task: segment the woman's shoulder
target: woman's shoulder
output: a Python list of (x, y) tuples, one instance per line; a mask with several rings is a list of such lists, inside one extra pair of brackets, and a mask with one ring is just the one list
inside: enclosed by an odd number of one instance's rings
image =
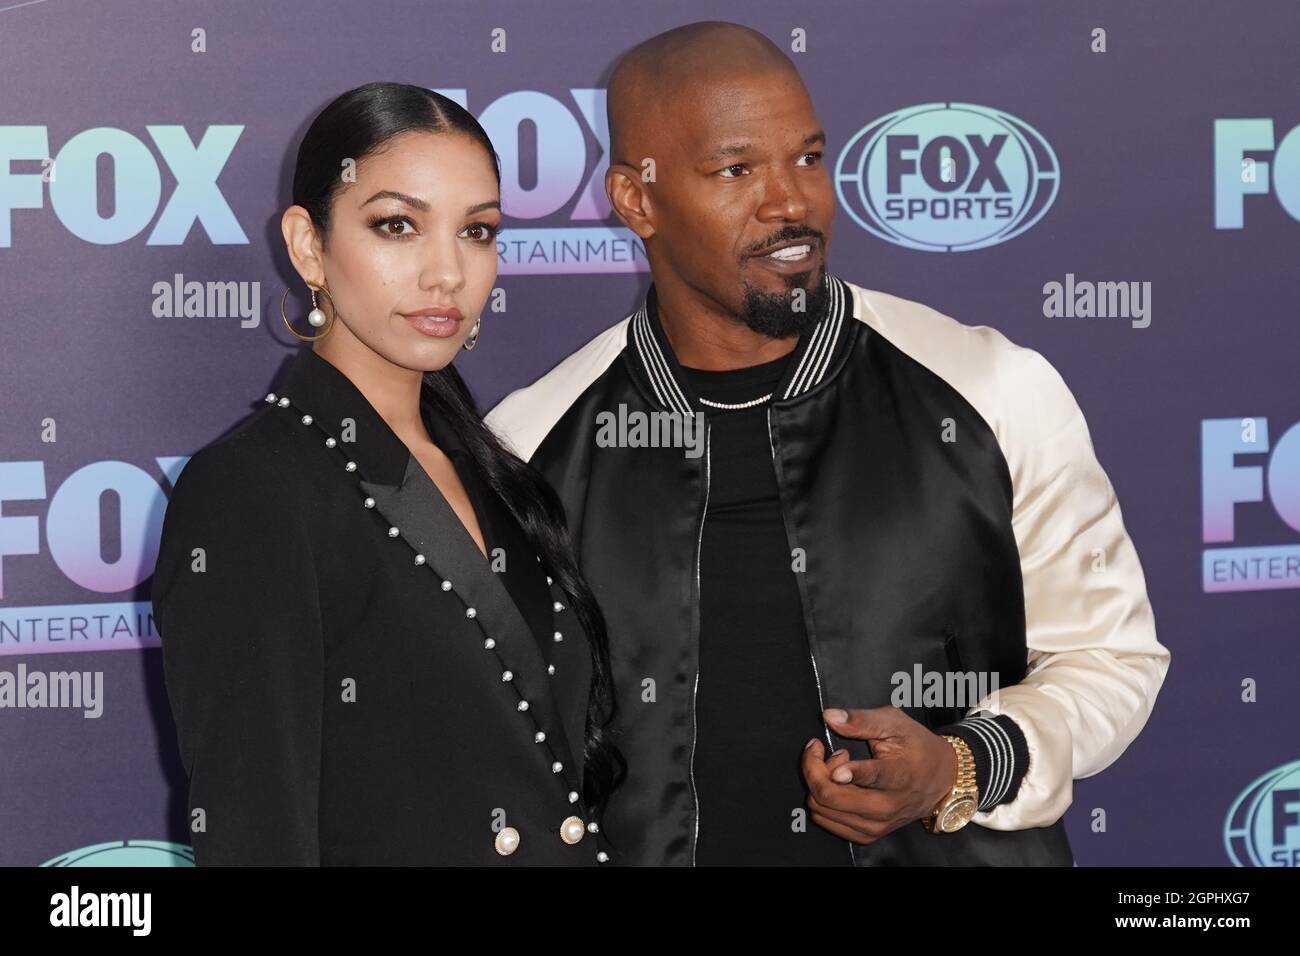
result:
[[(180, 470), (166, 502), (150, 590), (155, 616), (162, 633), (171, 632), (172, 655), (176, 652), (178, 633), (202, 633), (227, 620), (232, 608), (257, 607), (259, 614), (297, 613), (297, 608), (313, 606), (314, 600), (301, 575), (315, 573), (309, 519), (305, 504), (284, 472), (276, 449), (294, 446), (293, 437), (272, 417), (256, 413), (236, 428), (193, 454)], [(260, 606), (272, 592), (280, 603), (279, 612)]]
[(295, 498), (284, 490), (293, 487), (303, 447), (297, 433), (286, 425), (286, 419), (266, 407), (259, 409), (230, 431), (193, 454), (184, 464), (169, 496), (168, 512), (193, 508), (249, 508), (257, 512), (279, 512), (292, 508)]

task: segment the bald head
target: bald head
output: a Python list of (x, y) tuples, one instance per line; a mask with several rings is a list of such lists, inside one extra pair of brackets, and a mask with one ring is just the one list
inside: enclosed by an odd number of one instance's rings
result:
[(700, 89), (719, 86), (743, 76), (783, 71), (798, 79), (797, 71), (787, 55), (767, 37), (747, 27), (721, 21), (703, 21), (672, 29), (640, 43), (621, 58), (611, 76), (607, 96), (607, 115), (610, 135), (611, 161), (636, 167), (645, 156), (655, 155), (669, 117), (680, 116), (680, 111)]

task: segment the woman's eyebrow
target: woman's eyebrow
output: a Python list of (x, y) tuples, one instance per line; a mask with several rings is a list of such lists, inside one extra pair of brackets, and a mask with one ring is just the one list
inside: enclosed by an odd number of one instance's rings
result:
[(366, 205), (377, 200), (387, 198), (395, 199), (421, 211), (428, 211), (429, 205), (426, 201), (403, 193), (391, 190), (380, 190), (363, 203), (362, 206)]
[[(394, 199), (426, 213), (430, 207), (426, 201), (407, 194), (392, 190), (380, 190), (362, 204), (363, 206), (380, 199)], [(466, 209), (465, 214), (470, 215), (483, 210), (491, 208), (500, 209), (500, 203), (497, 199), (474, 204)]]

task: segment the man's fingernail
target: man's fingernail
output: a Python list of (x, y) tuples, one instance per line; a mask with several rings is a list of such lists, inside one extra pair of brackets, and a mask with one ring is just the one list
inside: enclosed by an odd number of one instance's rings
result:
[(811, 738), (805, 746), (805, 750), (809, 749), (817, 742), (817, 738), (813, 737), (815, 738)]
[(831, 774), (832, 778), (838, 782), (846, 783), (852, 780), (852, 773), (848, 767), (839, 767)]
[(831, 756), (836, 757), (847, 752), (844, 748), (840, 748), (833, 752)]
[(843, 723), (847, 722), (848, 718), (847, 712), (841, 709), (830, 709), (825, 712), (828, 721), (835, 723)]

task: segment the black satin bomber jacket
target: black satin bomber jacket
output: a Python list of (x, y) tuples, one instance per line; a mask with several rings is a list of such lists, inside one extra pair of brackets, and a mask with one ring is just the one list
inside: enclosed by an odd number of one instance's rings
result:
[[(922, 305), (864, 289), (828, 274), (828, 308), (801, 340), (766, 414), (791, 554), (802, 553), (806, 567), (796, 575), (822, 706), (864, 709), (891, 703), (892, 675), (922, 670), (996, 673), (998, 691), (972, 707), (910, 707), (907, 712), (931, 730), (961, 735), (981, 757), (981, 810), (955, 834), (933, 834), (913, 822), (870, 844), (845, 843), (856, 865), (1072, 865), (1063, 819), (1074, 778), (1096, 773), (1114, 760), (1145, 723), (1168, 664), (1168, 651), (1157, 641), (1140, 565), (1072, 394), (1046, 360), (987, 327), (967, 327)], [(643, 305), (534, 383), (507, 396), (488, 416), (489, 424), (553, 483), (563, 499), (582, 564), (608, 622), (620, 715), (615, 736), (629, 763), (629, 776), (604, 813), (616, 863), (691, 866), (700, 819), (727, 808), (697, 806), (692, 778), (698, 626), (699, 541), (709, 505), (708, 411), (693, 395), (656, 317), (653, 284)], [(623, 412), (704, 414), (704, 453), (694, 458), (679, 447), (610, 447), (595, 440), (598, 415)], [(856, 760), (870, 757), (869, 745), (826, 730), (831, 749), (845, 746)], [(1107, 558), (1106, 572), (1092, 573), (1097, 548)]]

